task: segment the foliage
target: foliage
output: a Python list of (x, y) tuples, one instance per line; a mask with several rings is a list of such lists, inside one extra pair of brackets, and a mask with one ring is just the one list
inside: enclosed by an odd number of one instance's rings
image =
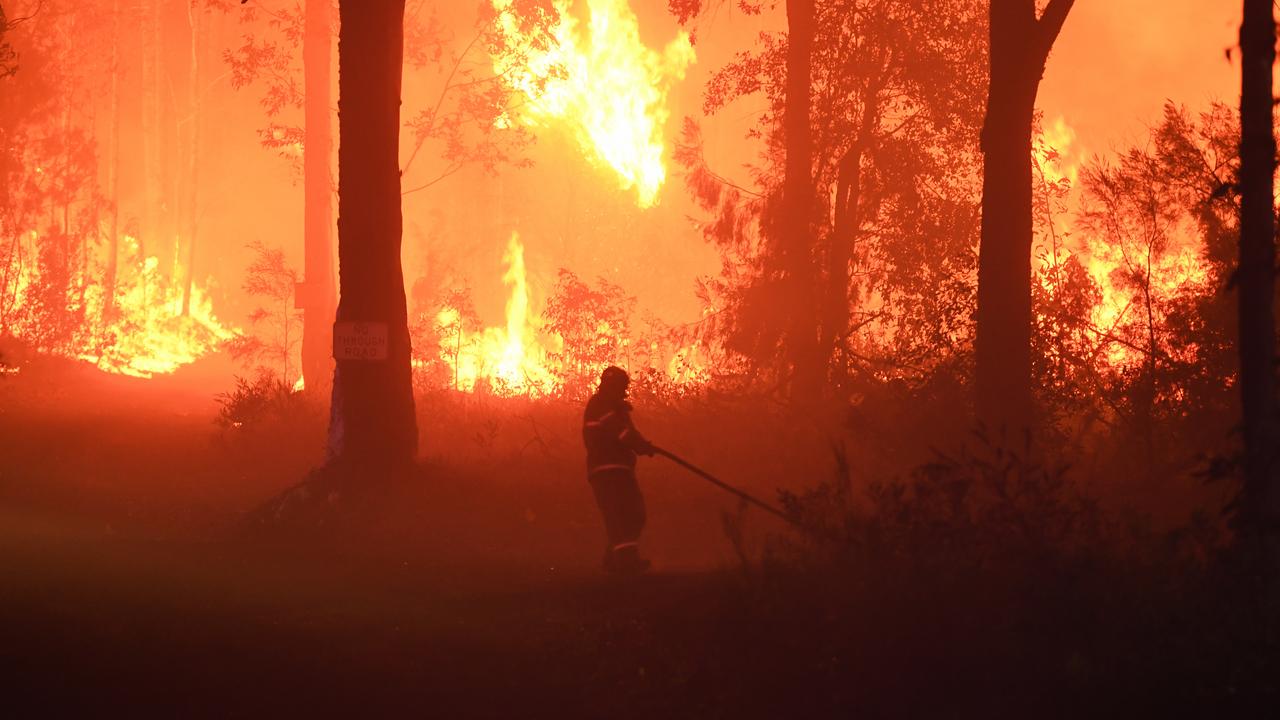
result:
[[(423, 73), (435, 89), (434, 100), (414, 112), (406, 112), (405, 127), (413, 136), (413, 145), (401, 170), (407, 194), (427, 189), (472, 165), (490, 174), (505, 166), (524, 167), (530, 163), (521, 153), (534, 139), (526, 129), (501, 121), (508, 116), (514, 95), (487, 67), (485, 52), (500, 42), (488, 4), (482, 4), (469, 31), (460, 37), (441, 17), (441, 8), (428, 0), (408, 0), (405, 12), (405, 66), (412, 79)], [(262, 147), (278, 152), (300, 175), (304, 134), (300, 112), (305, 99), (300, 48), (305, 30), (305, 13), (301, 3), (276, 9), (259, 3), (238, 4), (230, 0), (208, 0), (212, 6), (224, 12), (237, 12), (241, 23), (248, 29), (240, 46), (223, 50), (223, 59), (229, 69), (233, 88), (262, 87), (259, 102), (269, 122), (259, 132)], [(418, 160), (432, 159), (425, 172), (420, 172)]]
[(248, 246), (255, 256), (246, 270), (246, 275), (242, 288), (249, 295), (258, 299), (261, 304), (252, 310), (249, 317), (256, 334), (240, 335), (228, 342), (227, 348), (234, 358), (246, 365), (256, 365), (259, 373), (275, 374), (267, 364), (279, 369), (277, 377), (281, 383), (291, 384), (291, 363), (301, 340), (302, 315), (294, 306), (294, 293), (298, 278), (297, 273), (286, 260), (283, 250), (269, 247), (259, 241)]
[[(413, 147), (402, 169), (406, 178), (406, 194), (427, 189), (470, 166), (492, 175), (503, 167), (528, 167), (532, 162), (522, 153), (534, 140), (529, 130), (510, 121), (517, 96), (490, 67), (489, 54), (500, 52), (504, 41), (495, 21), (493, 10), (489, 3), (480, 4), (473, 25), (460, 36), (441, 19), (439, 6), (424, 0), (415, 0), (406, 10), (406, 65), (411, 71), (425, 73), (434, 91), (434, 101), (411, 116), (406, 123), (414, 138)], [(434, 159), (425, 173), (409, 174), (418, 159), (427, 157)], [(432, 151), (424, 155), (425, 147)]]
[(296, 390), (270, 372), (260, 372), (251, 379), (236, 377), (234, 390), (217, 395), (218, 414), (214, 421), (219, 429), (218, 446), (226, 454), (261, 477), (275, 480), (298, 475), (299, 468), (314, 467), (322, 447), (328, 415), (326, 406), (313, 394)]
[[(871, 4), (830, 0), (817, 3), (811, 88), (812, 170), (814, 196), (818, 199), (811, 222), (813, 246), (809, 261), (826, 286), (824, 304), (833, 309), (818, 321), (836, 377), (851, 372), (875, 375), (891, 370), (921, 377), (938, 358), (968, 351), (977, 225), (977, 128), (982, 116), (985, 8), (966, 0), (949, 3), (945, 11), (904, 0)], [(711, 114), (748, 95), (763, 94), (768, 105), (750, 135), (763, 143), (762, 166), (753, 169), (750, 189), (711, 170), (702, 159), (700, 130), (687, 120), (676, 159), (684, 168), (691, 194), (715, 218), (703, 226), (705, 236), (722, 250), (724, 269), (715, 289), (728, 302), (729, 319), (724, 325), (730, 346), (769, 366), (774, 352), (778, 287), (766, 279), (771, 259), (787, 241), (770, 228), (780, 194), (784, 157), (782, 121), (785, 105), (786, 37), (765, 32), (758, 44), (715, 73), (707, 85), (703, 109)], [(699, 10), (700, 3), (672, 4), (683, 18)]]
[(289, 385), (270, 373), (259, 373), (252, 381), (242, 377), (235, 377), (236, 387), (232, 391), (218, 394), (216, 399), (220, 409), (215, 423), (225, 430), (251, 427), (272, 418), (286, 417), (294, 412), (301, 396)]
[(475, 333), (480, 327), (480, 321), (475, 309), (471, 289), (465, 286), (444, 291), (430, 302), (421, 303), (411, 318), (410, 329), (412, 345), (415, 387), (420, 390), (449, 387), (458, 390), (459, 382), (456, 369), (461, 355), (474, 349)]
[(562, 351), (550, 355), (566, 393), (572, 398), (593, 387), (600, 371), (606, 366), (623, 362), (628, 357), (632, 346), (631, 318), (635, 308), (636, 299), (626, 294), (620, 287), (600, 277), (593, 288), (581, 280), (572, 272), (562, 268), (543, 312), (544, 330), (559, 336), (562, 342)]
[[(1085, 714), (1106, 698), (1124, 698), (1128, 707), (1183, 708), (1199, 703), (1217, 713), (1228, 707), (1250, 707), (1275, 693), (1274, 635), (1266, 618), (1275, 604), (1258, 598), (1251, 579), (1224, 550), (1223, 525), (1202, 514), (1170, 530), (1156, 530), (1149, 522), (1103, 509), (1078, 488), (1079, 473), (1025, 459), (1032, 453), (1003, 454), (978, 437), (974, 452), (938, 458), (915, 469), (906, 480), (855, 484), (846, 465), (833, 478), (804, 493), (783, 495), (788, 509), (812, 533), (774, 539), (724, 612), (734, 616), (725, 626), (754, 626), (752, 645), (757, 657), (787, 659), (754, 671), (787, 673), (796, 664), (795, 677), (825, 696), (822, 715), (856, 708), (869, 714), (935, 715), (944, 705), (1029, 715), (1046, 712), (1045, 697), (1053, 697), (1052, 713)], [(903, 694), (892, 679), (919, 673), (922, 666), (930, 667), (941, 702)], [(861, 679), (858, 693), (841, 692), (853, 679)]]
[(1230, 185), (1238, 164), (1235, 139), (1239, 133), (1234, 111), (1218, 103), (1196, 116), (1170, 103), (1146, 143), (1121, 151), (1115, 159), (1097, 158), (1083, 169), (1081, 202), (1074, 253), (1063, 250), (1065, 238), (1050, 236), (1034, 288), (1037, 313), (1033, 352), (1041, 402), (1053, 427), (1080, 443), (1087, 434), (1103, 432), (1117, 461), (1133, 463), (1130, 471), (1149, 477), (1187, 469), (1190, 447), (1209, 454), (1222, 447), (1234, 415), (1235, 398), (1225, 392), (1235, 371), (1233, 303), (1228, 293), (1239, 201)]
[(95, 79), (105, 69), (98, 44), (83, 41), (86, 36), (101, 37), (109, 15), (96, 6), (51, 1), (37, 4), (30, 16), (8, 20), (4, 37), (5, 49), (23, 58), (21, 72), (7, 65), (1, 79), (5, 101), (0, 107), (0, 334), (19, 334), (44, 351), (62, 351), (94, 344), (103, 330), (97, 318), (86, 315), (96, 268), (93, 249), (101, 241), (97, 221), (105, 205), (98, 183), (97, 145), (91, 131), (90, 101), (102, 91)]
[(1030, 561), (1046, 552), (1096, 543), (1103, 524), (1096, 503), (1085, 498), (1067, 479), (1067, 468), (1033, 460), (1030, 446), (1011, 451), (1004, 443), (994, 443), (978, 434), (976, 451), (962, 450), (955, 457), (939, 453), (933, 461), (915, 467), (907, 480), (875, 481), (866, 488), (866, 507), (857, 508), (848, 464), (840, 461), (835, 479), (800, 494), (783, 492), (783, 505), (813, 536), (838, 540), (834, 551), (856, 553), (865, 558), (897, 558), (914, 562), (937, 563), (922, 569), (926, 572), (962, 573), (976, 569), (962, 563), (1001, 564), (1013, 553)]

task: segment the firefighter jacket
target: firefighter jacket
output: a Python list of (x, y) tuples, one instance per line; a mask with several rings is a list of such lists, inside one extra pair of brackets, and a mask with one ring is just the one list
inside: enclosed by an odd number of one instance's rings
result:
[(638, 453), (646, 450), (650, 445), (636, 430), (631, 419), (631, 405), (624, 400), (604, 397), (597, 393), (588, 402), (584, 412), (583, 437), (587, 452), (587, 463), (588, 475), (609, 470), (623, 470), (634, 472)]

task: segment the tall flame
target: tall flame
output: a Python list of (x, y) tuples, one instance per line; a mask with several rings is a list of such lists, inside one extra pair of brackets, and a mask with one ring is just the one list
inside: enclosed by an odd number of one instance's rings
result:
[[(218, 349), (221, 344), (234, 336), (236, 330), (223, 324), (215, 315), (211, 298), (201, 283), (193, 282), (187, 312), (183, 313), (183, 290), (178, 282), (167, 281), (158, 271), (159, 259), (148, 255), (131, 278), (126, 278), (118, 285), (114, 316), (105, 333), (110, 341), (95, 352), (83, 353), (79, 356), (110, 372), (146, 378), (159, 374), (168, 374)], [(127, 235), (122, 238), (127, 253), (138, 253), (138, 240)], [(173, 277), (184, 278), (188, 270), (178, 265)]]
[(585, 35), (572, 11), (572, 0), (554, 0), (554, 16), (548, 28), (529, 29), (516, 12), (514, 0), (491, 0), (504, 44), (493, 56), (494, 70), (528, 100), (521, 108), (522, 120), (531, 125), (545, 125), (556, 119), (564, 122), (590, 160), (613, 168), (624, 191), (635, 189), (640, 207), (654, 206), (665, 178), (663, 130), (670, 113), (667, 104), (668, 89), (682, 78), (696, 57), (688, 34), (683, 31), (659, 53), (649, 48), (640, 40), (638, 21), (626, 0), (585, 0), (590, 15)]
[[(482, 380), (495, 394), (543, 394), (550, 391), (555, 383), (547, 364), (546, 350), (539, 341), (530, 314), (531, 304), (524, 257), (524, 247), (517, 233), (512, 233), (503, 259), (507, 269), (501, 279), (511, 290), (505, 309), (505, 326), (487, 328), (470, 338), (460, 338), (460, 344), (468, 347), (452, 357), (442, 351), (441, 358), (454, 373), (459, 390), (473, 391)], [(457, 310), (444, 308), (437, 319), (441, 325), (457, 324)]]

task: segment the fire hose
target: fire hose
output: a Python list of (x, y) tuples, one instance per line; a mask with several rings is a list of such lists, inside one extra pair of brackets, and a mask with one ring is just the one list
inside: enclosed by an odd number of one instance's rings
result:
[(723, 481), (671, 452), (657, 446), (653, 446), (654, 453), (665, 457), (721, 489), (734, 495), (744, 501), (768, 512), (782, 519), (791, 524), (804, 529), (795, 518), (777, 507), (761, 500)]

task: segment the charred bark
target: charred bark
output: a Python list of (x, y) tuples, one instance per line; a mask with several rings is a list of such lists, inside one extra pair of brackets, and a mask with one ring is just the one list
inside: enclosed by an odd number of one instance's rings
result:
[(392, 476), (408, 469), (417, 454), (417, 433), (411, 382), (410, 345), (401, 258), (402, 218), (398, 151), (403, 43), (404, 0), (343, 0), (339, 5), (341, 27), (339, 37), (339, 216), (338, 220), (340, 297), (336, 315), (339, 321), (385, 324), (388, 338), (385, 359), (337, 360), (332, 397), (329, 454), (331, 465), (346, 478), (357, 472), (369, 479)]
[(331, 349), (335, 305), (332, 262), (332, 180), (330, 172), (332, 137), (330, 109), (332, 0), (306, 0), (303, 48), (305, 94), (304, 181), (304, 278), (303, 291), (296, 304), (303, 309), (304, 319), (301, 352), (303, 377), (310, 389), (324, 391), (332, 376)]
[(1276, 28), (1272, 0), (1245, 0), (1240, 37), (1242, 56), (1241, 135), (1241, 163), (1240, 174), (1241, 214), (1238, 267), (1236, 277), (1238, 297), (1240, 383), (1244, 448), (1244, 490), (1241, 505), (1242, 518), (1253, 528), (1264, 527), (1272, 537), (1280, 533), (1280, 483), (1277, 478), (1276, 453), (1280, 435), (1277, 431), (1275, 384), (1275, 243), (1274, 178), (1277, 146), (1273, 126), (1273, 79), (1275, 58)]
[(976, 405), (978, 420), (993, 434), (1018, 440), (1032, 429), (1031, 346), (1032, 314), (1031, 287), (1032, 203), (1032, 127), (1035, 102), (1049, 52), (1075, 0), (1052, 0), (1038, 18), (1035, 0), (992, 0), (990, 10), (990, 83), (987, 112), (981, 137), (984, 167), (976, 340)]

